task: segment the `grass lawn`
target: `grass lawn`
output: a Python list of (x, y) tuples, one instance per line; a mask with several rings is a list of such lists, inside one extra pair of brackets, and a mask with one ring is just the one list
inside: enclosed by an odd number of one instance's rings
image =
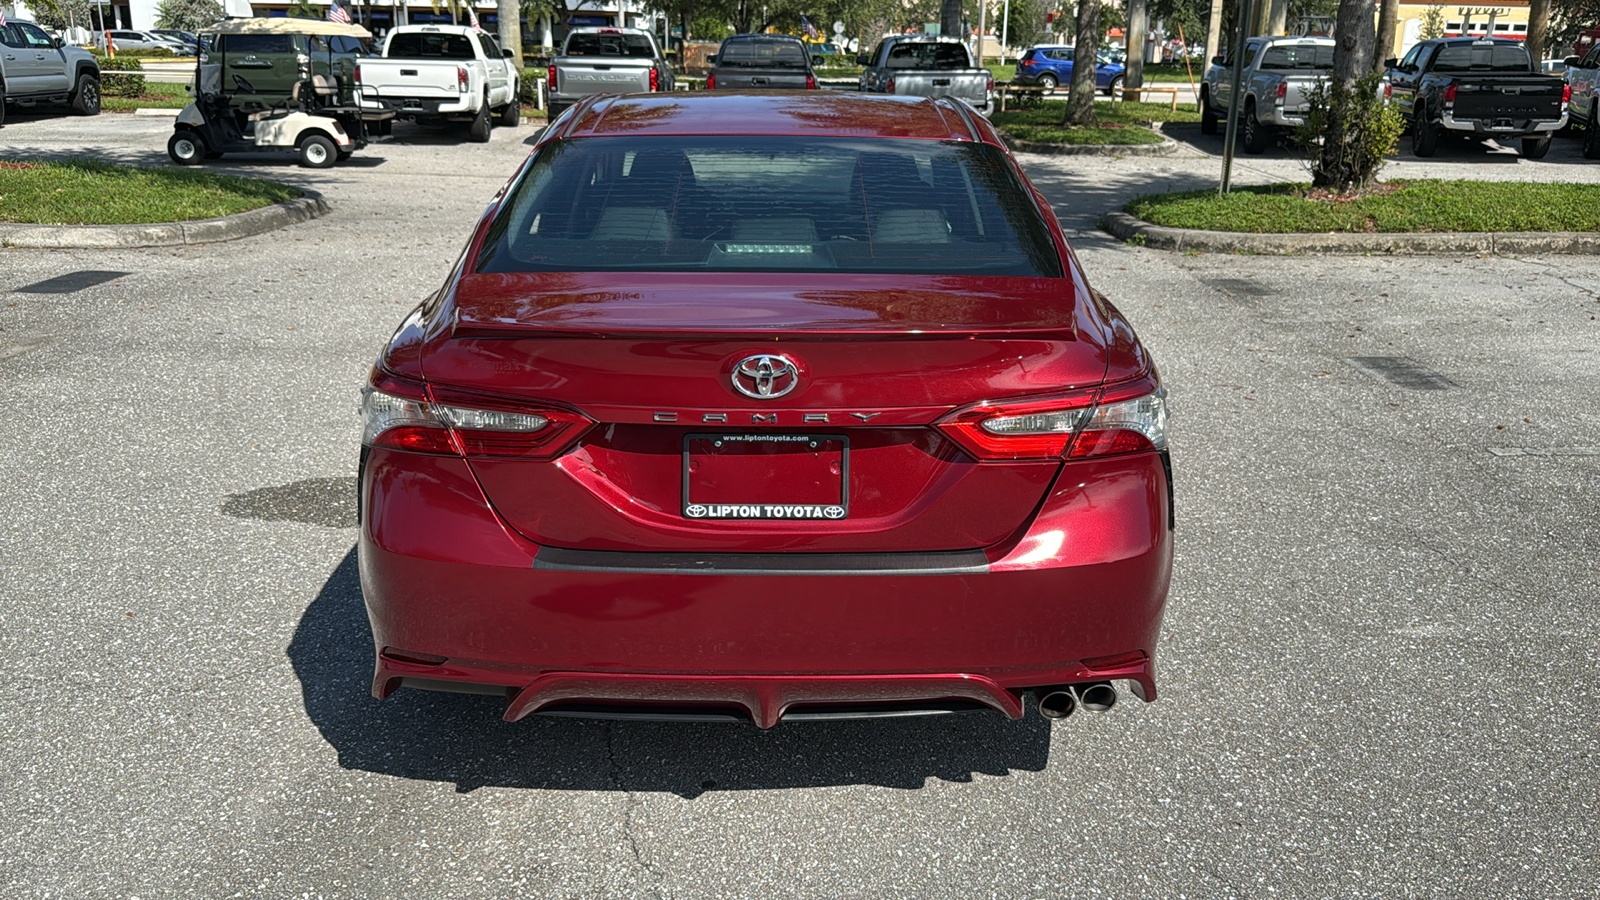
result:
[(209, 218), (240, 212), (299, 197), (302, 193), (296, 188), (259, 179), (218, 175), (174, 167), (144, 168), (116, 166), (89, 160), (64, 161), (0, 161), (0, 222), (59, 225), (155, 223)]
[(191, 101), (184, 84), (161, 83), (146, 81), (143, 94), (138, 97), (102, 96), (102, 110), (110, 112), (130, 112), (138, 108), (159, 108), (182, 109)]
[(1421, 180), (1394, 180), (1367, 194), (1350, 200), (1331, 200), (1309, 195), (1308, 183), (1239, 188), (1223, 198), (1211, 190), (1140, 197), (1127, 205), (1125, 211), (1152, 224), (1193, 229), (1255, 233), (1391, 233), (1519, 231), (1600, 231), (1600, 185), (1588, 184)]
[(1096, 114), (1100, 124), (1094, 128), (1063, 128), (1060, 123), (1065, 111), (1065, 99), (1044, 101), (1031, 108), (1015, 109), (1008, 104), (1007, 112), (992, 114), (991, 121), (1016, 139), (1046, 143), (1085, 144), (1114, 144), (1131, 145), (1160, 143), (1161, 136), (1143, 126), (1153, 121), (1170, 122), (1199, 122), (1199, 113), (1182, 104), (1174, 112), (1168, 104), (1147, 102), (1129, 103), (1099, 99), (1096, 104)]

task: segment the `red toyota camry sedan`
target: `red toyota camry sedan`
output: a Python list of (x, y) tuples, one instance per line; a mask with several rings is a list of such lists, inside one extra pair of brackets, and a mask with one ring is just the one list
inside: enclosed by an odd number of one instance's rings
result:
[(510, 721), (531, 714), (745, 719), (765, 728), (779, 721), (991, 709), (1017, 719), (1032, 702), (1049, 717), (1112, 706), (1119, 682), (1153, 701), (1155, 644), (1170, 578), (1173, 521), (1165, 396), (1154, 365), (1123, 316), (1088, 284), (1052, 213), (985, 120), (957, 101), (799, 91), (795, 93), (599, 96), (556, 120), (481, 219), (445, 284), (407, 317), (382, 353), (363, 392), (360, 572), (376, 647), (375, 696), (413, 688), (498, 694)]

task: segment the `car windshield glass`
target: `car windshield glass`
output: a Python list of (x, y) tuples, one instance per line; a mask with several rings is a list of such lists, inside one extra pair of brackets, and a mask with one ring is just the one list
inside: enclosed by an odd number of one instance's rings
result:
[(806, 68), (808, 60), (803, 47), (796, 41), (730, 41), (724, 44), (717, 60), (718, 66), (730, 66), (768, 68)]
[(471, 60), (476, 58), (472, 46), (468, 39), (462, 35), (414, 32), (393, 34), (385, 54), (392, 58)]
[(1259, 69), (1304, 69), (1331, 70), (1333, 66), (1333, 55), (1334, 47), (1329, 45), (1285, 45), (1270, 47), (1265, 51)]
[(970, 64), (966, 50), (961, 44), (950, 42), (911, 42), (895, 44), (890, 50), (887, 67), (897, 69), (925, 69), (946, 70), (967, 68)]
[(544, 146), (501, 204), (478, 259), (477, 271), (490, 273), (593, 270), (810, 271), (977, 274), (1060, 277), (1061, 269), (1048, 227), (998, 147), (973, 142), (744, 136), (638, 137), (561, 140)]
[(642, 35), (587, 33), (570, 34), (565, 51), (565, 55), (574, 56), (603, 56), (626, 57), (650, 59), (653, 55), (649, 39)]
[(1432, 69), (1437, 72), (1459, 72), (1484, 71), (1532, 73), (1531, 57), (1522, 46), (1511, 44), (1497, 44), (1463, 43), (1447, 45), (1441, 48)]

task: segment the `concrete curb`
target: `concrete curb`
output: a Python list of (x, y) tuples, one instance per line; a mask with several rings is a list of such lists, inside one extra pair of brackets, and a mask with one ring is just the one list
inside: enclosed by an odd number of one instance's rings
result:
[(173, 246), (228, 241), (279, 229), (327, 214), (331, 208), (318, 192), (302, 188), (303, 197), (220, 218), (168, 223), (90, 226), (0, 225), (0, 247), (36, 249), (107, 249)]
[[(1172, 155), (1180, 145), (1175, 141), (1162, 135), (1162, 142), (1155, 144), (1118, 145), (1105, 144), (1095, 145), (1078, 145), (1032, 142), (1015, 138), (1001, 128), (996, 128), (1002, 138), (1013, 151), (1047, 155), (1069, 156), (1074, 155), (1118, 156), (1152, 157)], [(1159, 134), (1159, 129), (1149, 129)]]
[(1441, 254), (1447, 255), (1480, 254), (1528, 255), (1533, 254), (1600, 254), (1600, 232), (1524, 232), (1502, 233), (1479, 232), (1402, 234), (1398, 233), (1361, 234), (1349, 233), (1295, 234), (1257, 234), (1183, 229), (1153, 225), (1121, 211), (1103, 214), (1099, 227), (1123, 241), (1142, 237), (1145, 247), (1164, 250), (1271, 255), (1354, 255), (1377, 254), (1402, 255)]

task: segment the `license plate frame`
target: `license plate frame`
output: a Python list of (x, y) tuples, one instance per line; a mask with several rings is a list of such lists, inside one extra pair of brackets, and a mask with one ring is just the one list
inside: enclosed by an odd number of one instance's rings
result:
[[(766, 521), (781, 520), (838, 521), (848, 518), (850, 445), (848, 435), (836, 433), (726, 432), (701, 432), (685, 434), (682, 440), (680, 514), (690, 521)], [(696, 441), (713, 442), (717, 447), (730, 443), (752, 446), (764, 444), (810, 450), (819, 445), (837, 444), (839, 470), (837, 474), (839, 488), (837, 503), (791, 503), (749, 497), (750, 502), (716, 502), (693, 498), (691, 463), (696, 457), (693, 448)]]

